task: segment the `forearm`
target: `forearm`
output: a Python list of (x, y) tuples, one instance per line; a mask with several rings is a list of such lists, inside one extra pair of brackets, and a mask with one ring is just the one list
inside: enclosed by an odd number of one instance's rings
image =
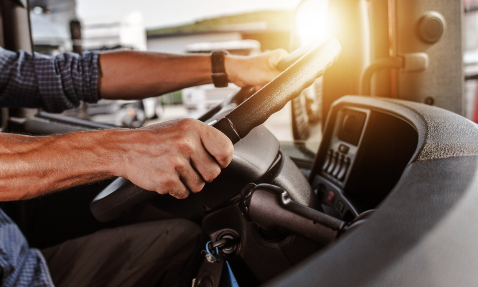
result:
[[(155, 53), (148, 53), (129, 51), (102, 53), (99, 57), (98, 82), (98, 90), (101, 97), (107, 99), (141, 99), (146, 97), (157, 96), (169, 92), (197, 85), (212, 83), (211, 72), (211, 59), (209, 55), (192, 54), (188, 55), (179, 55)], [(225, 56), (224, 63), (227, 76), (229, 81), (241, 87), (248, 86), (260, 87), (266, 84), (280, 73), (276, 68), (277, 63), (288, 53), (282, 50), (274, 50), (259, 55), (247, 57), (231, 55)]]
[(116, 176), (127, 178), (140, 187), (163, 194), (170, 194), (178, 198), (185, 198), (191, 192), (199, 192), (206, 182), (212, 181), (232, 160), (233, 152), (233, 145), (226, 136), (214, 128), (192, 118), (158, 124), (138, 129), (119, 129), (74, 133), (44, 137), (33, 137), (0, 133), (0, 201), (7, 201), (31, 198), (59, 190)]
[(169, 92), (192, 86), (210, 83), (212, 82), (210, 56), (206, 55), (172, 55), (157, 53), (144, 53), (128, 51), (102, 53), (99, 60), (100, 72), (98, 86), (100, 97), (108, 99), (138, 99), (153, 96), (157, 96)]
[(104, 131), (86, 132), (44, 137), (33, 137), (10, 134), (0, 134), (0, 201), (6, 201), (31, 198), (55, 191), (108, 178), (114, 175), (113, 167), (116, 159), (115, 147), (111, 137), (115, 130)]

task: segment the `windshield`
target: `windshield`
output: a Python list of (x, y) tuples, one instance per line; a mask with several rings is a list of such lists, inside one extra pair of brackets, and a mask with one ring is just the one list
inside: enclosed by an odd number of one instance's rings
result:
[[(177, 0), (171, 1), (119, 0), (30, 0), (33, 37), (36, 51), (47, 54), (55, 54), (66, 51), (105, 50), (121, 49), (170, 53), (208, 53), (214, 50), (228, 50), (231, 54), (248, 55), (279, 48), (289, 51), (304, 44), (325, 31), (323, 25), (327, 8), (327, 0), (282, 0), (248, 1), (213, 0)], [(217, 89), (212, 84), (195, 87), (140, 101), (101, 101), (96, 104), (85, 104), (78, 109), (66, 111), (66, 115), (123, 127), (136, 127), (186, 117), (198, 117), (217, 104), (230, 94), (238, 90), (237, 86), (230, 84), (227, 88)], [(320, 139), (320, 95), (321, 87), (320, 80), (301, 95), (300, 104), (303, 114), (306, 118), (307, 138), (294, 136), (292, 125), (291, 104), (272, 116), (265, 124), (283, 144), (286, 150), (293, 146), (294, 137), (299, 142), (309, 139), (310, 150), (315, 151)], [(311, 158), (298, 151), (295, 157)]]

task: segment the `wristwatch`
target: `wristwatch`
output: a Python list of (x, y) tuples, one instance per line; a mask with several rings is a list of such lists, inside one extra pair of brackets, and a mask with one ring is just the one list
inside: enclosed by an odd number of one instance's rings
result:
[(228, 85), (228, 80), (227, 75), (225, 69), (224, 60), (224, 56), (230, 54), (226, 51), (213, 51), (211, 54), (212, 75), (212, 79), (215, 87), (227, 87)]

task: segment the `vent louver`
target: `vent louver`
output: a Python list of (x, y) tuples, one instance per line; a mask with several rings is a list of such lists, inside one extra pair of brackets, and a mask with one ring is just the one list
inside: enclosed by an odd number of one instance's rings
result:
[(366, 113), (354, 110), (344, 110), (340, 130), (339, 128), (338, 136), (339, 140), (346, 142), (355, 146), (357, 146), (359, 142), (362, 132), (366, 118)]

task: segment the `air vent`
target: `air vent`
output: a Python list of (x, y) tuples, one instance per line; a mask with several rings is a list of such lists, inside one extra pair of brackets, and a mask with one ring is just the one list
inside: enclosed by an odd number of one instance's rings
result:
[(366, 118), (366, 113), (358, 111), (352, 110), (344, 110), (342, 114), (342, 119), (340, 129), (338, 133), (338, 138), (343, 141), (356, 146), (358, 145), (363, 129)]

